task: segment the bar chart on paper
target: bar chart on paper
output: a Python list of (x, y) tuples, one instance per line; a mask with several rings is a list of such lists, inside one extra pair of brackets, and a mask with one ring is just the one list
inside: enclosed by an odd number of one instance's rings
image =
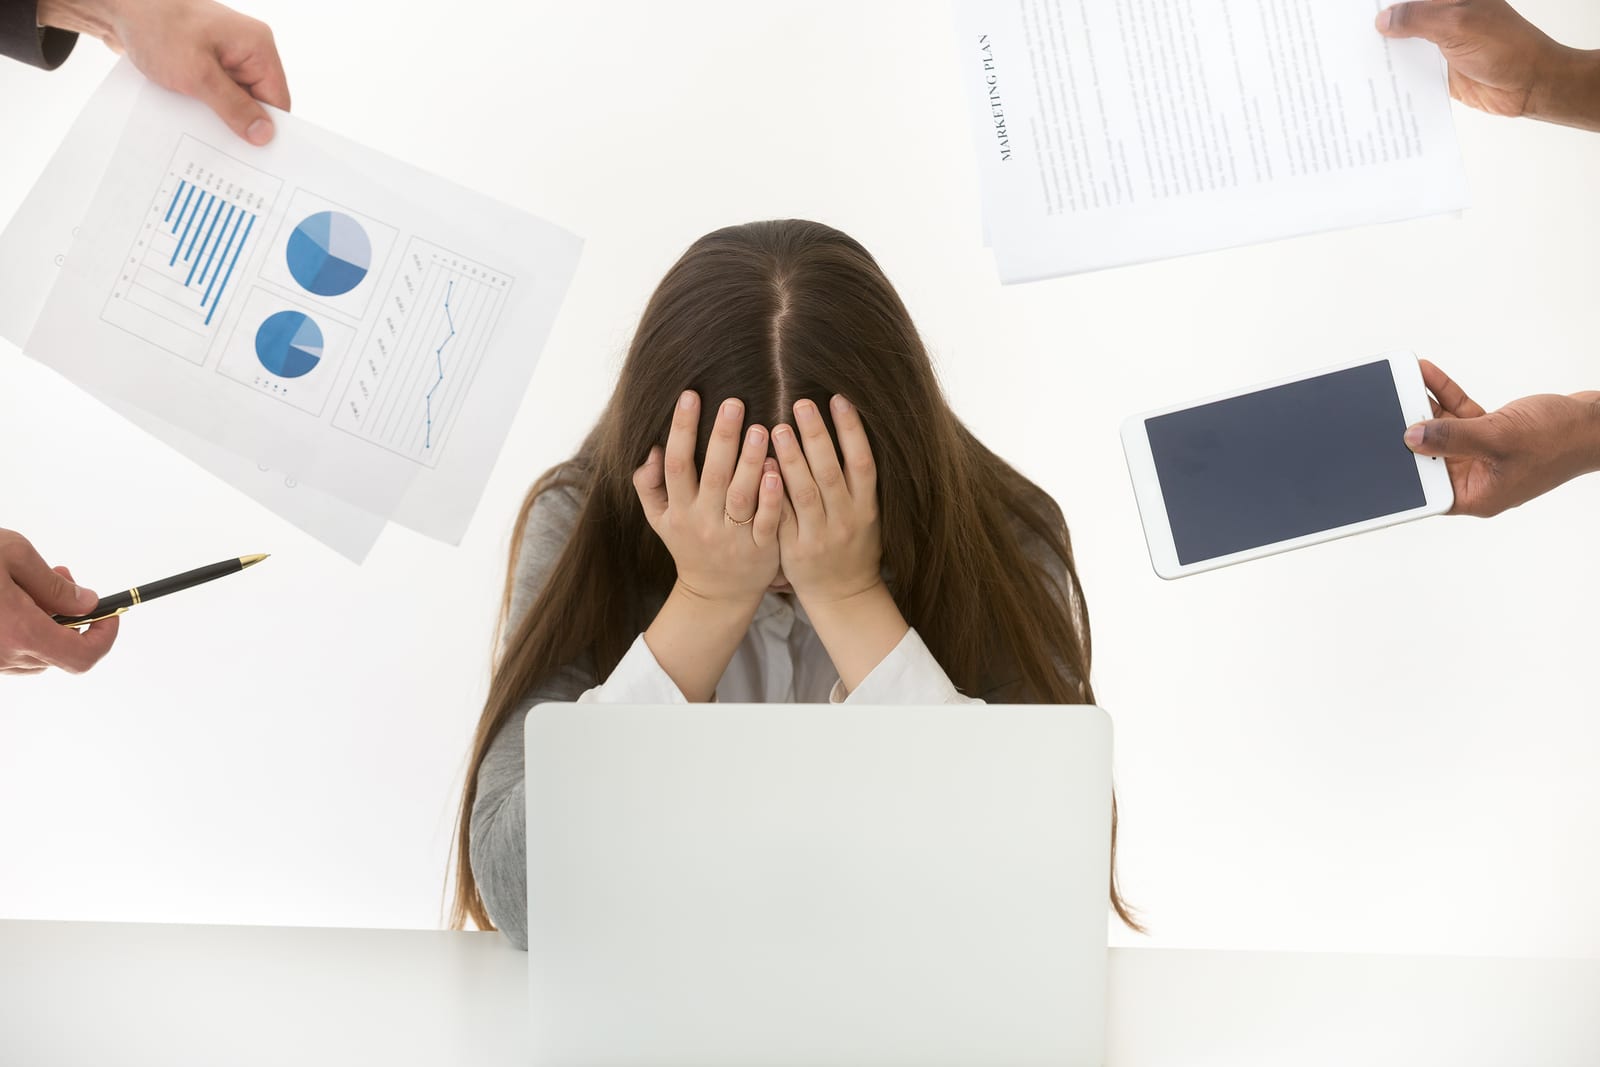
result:
[(421, 239), (411, 240), (384, 301), (378, 323), (367, 340), (335, 417), (334, 426), (428, 467), (436, 466), (486, 351), (513, 281), (509, 275), (456, 255)]
[(152, 198), (103, 311), (105, 320), (191, 362), (202, 364), (231, 297), (236, 293), (282, 182), (194, 138), (184, 134)]

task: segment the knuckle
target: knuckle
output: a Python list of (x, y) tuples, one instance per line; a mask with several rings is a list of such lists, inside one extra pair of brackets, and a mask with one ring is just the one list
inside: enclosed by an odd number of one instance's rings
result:
[(820, 486), (831, 489), (841, 484), (843, 480), (843, 472), (836, 466), (825, 466), (816, 473), (816, 479)]
[(670, 477), (679, 477), (687, 473), (689, 469), (689, 464), (686, 458), (679, 454), (674, 453), (666, 456), (663, 461), (664, 472)]
[(820, 494), (816, 486), (809, 484), (791, 492), (791, 498), (798, 507), (810, 507), (816, 505), (820, 499)]
[(1457, 35), (1469, 30), (1473, 21), (1471, 9), (1467, 4), (1458, 2), (1445, 5), (1432, 13), (1437, 29), (1446, 34)]
[(741, 516), (751, 509), (754, 502), (748, 492), (740, 489), (730, 489), (726, 497), (726, 509), (735, 516)]

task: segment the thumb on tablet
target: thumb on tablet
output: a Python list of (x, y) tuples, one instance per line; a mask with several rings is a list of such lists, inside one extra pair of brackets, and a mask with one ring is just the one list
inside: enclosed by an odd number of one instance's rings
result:
[(1415, 453), (1427, 456), (1450, 457), (1481, 455), (1489, 451), (1485, 427), (1477, 425), (1478, 420), (1472, 419), (1449, 418), (1428, 420), (1414, 424), (1407, 429), (1404, 435), (1405, 444)]

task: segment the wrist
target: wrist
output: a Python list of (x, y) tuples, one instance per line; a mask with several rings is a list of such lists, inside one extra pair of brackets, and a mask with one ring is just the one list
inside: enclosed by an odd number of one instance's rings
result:
[(38, 0), (36, 20), (40, 26), (85, 34), (103, 39), (110, 35), (112, 26), (112, 3), (108, 0)]
[(885, 602), (893, 603), (892, 596), (880, 576), (878, 579), (842, 592), (836, 590), (822, 593), (796, 586), (795, 594), (809, 618), (814, 621), (820, 618), (828, 620), (847, 617), (863, 610), (868, 610)]
[(761, 593), (749, 594), (731, 594), (707, 591), (702, 587), (678, 577), (668, 595), (668, 601), (677, 601), (687, 608), (710, 619), (719, 619), (733, 620), (745, 616), (752, 619), (761, 599)]
[(1557, 44), (1541, 67), (1543, 74), (1533, 85), (1525, 111), (1528, 116), (1549, 122), (1600, 131), (1600, 51), (1580, 50)]
[(1577, 403), (1576, 438), (1579, 443), (1578, 452), (1582, 466), (1580, 473), (1592, 473), (1600, 471), (1600, 390), (1577, 394), (1571, 398)]
[(835, 598), (808, 598), (803, 592), (798, 595), (805, 612), (834, 665), (847, 691), (854, 691), (862, 682), (904, 638), (910, 628), (881, 577), (878, 582), (854, 594)]
[(645, 643), (660, 666), (689, 702), (703, 702), (712, 699), (718, 682), (749, 627), (760, 598), (746, 601), (706, 597), (679, 580), (674, 585), (661, 609), (643, 635)]

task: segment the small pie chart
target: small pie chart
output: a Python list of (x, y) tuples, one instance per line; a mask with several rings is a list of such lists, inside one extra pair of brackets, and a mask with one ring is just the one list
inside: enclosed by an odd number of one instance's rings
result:
[(257, 330), (255, 341), (256, 354), (263, 367), (276, 376), (289, 379), (302, 377), (319, 365), (323, 352), (324, 338), (321, 330), (313, 319), (298, 311), (288, 310), (270, 315)]
[(369, 236), (358, 221), (341, 212), (323, 211), (309, 216), (299, 223), (290, 234), (286, 250), (287, 265), (296, 282), (311, 293), (326, 297), (341, 295), (357, 288), (371, 268), (372, 247)]

